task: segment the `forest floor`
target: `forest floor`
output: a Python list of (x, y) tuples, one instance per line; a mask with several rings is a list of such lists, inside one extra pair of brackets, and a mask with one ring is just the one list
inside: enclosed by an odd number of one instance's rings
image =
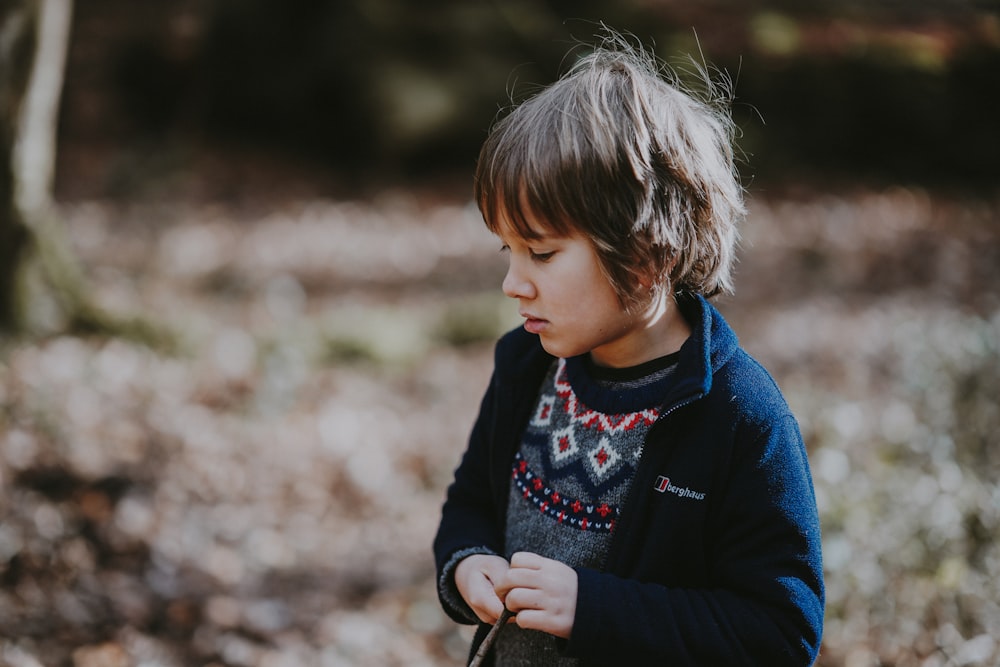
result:
[[(504, 261), (467, 200), (417, 191), (389, 190), (358, 200), (296, 198), (243, 204), (173, 200), (76, 200), (60, 204), (70, 236), (99, 301), (113, 312), (143, 315), (176, 337), (173, 349), (155, 349), (124, 339), (70, 334), (4, 344), (0, 357), (0, 665), (139, 666), (456, 666), (462, 664), (471, 634), (445, 618), (437, 604), (430, 547), (445, 487), (460, 455), (490, 372), (492, 339), (517, 322), (516, 309), (499, 294)], [(790, 193), (752, 198), (734, 295), (719, 302), (747, 349), (772, 371), (798, 415), (808, 444), (823, 522), (828, 602), (822, 667), (996, 665), (1000, 654), (1000, 404), (1000, 201), (891, 188), (838, 194)]]

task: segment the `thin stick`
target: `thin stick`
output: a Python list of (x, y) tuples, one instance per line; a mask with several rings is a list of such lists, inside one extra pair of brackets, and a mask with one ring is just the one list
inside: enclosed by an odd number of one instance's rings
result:
[(481, 643), (472, 661), (470, 662), (469, 667), (481, 667), (482, 664), (496, 640), (500, 631), (514, 614), (505, 607), (501, 614), (487, 635)]

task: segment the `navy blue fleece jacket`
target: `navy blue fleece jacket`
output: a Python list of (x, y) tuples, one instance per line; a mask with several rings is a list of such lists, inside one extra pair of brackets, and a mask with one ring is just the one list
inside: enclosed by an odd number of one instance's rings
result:
[[(580, 658), (583, 665), (810, 665), (819, 653), (824, 605), (819, 520), (804, 446), (796, 421), (771, 376), (738, 346), (737, 338), (718, 311), (701, 297), (685, 297), (679, 303), (694, 332), (681, 349), (675, 385), (664, 399), (660, 418), (650, 430), (631, 489), (614, 532), (607, 561), (600, 570), (578, 568), (578, 599), (572, 636), (562, 645), (566, 655)], [(502, 554), (511, 464), (534, 405), (542, 378), (553, 360), (542, 348), (537, 337), (520, 329), (507, 333), (496, 346), (494, 372), (462, 460), (447, 493), (434, 549), (441, 585), (455, 587), (445, 567), (457, 552), (482, 549)], [(469, 612), (441, 596), (445, 611), (458, 622), (470, 622)]]

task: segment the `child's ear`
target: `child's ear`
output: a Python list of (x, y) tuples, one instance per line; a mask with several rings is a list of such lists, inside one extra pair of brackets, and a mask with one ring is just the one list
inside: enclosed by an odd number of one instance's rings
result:
[(636, 268), (634, 272), (637, 281), (640, 288), (647, 291), (654, 289), (664, 278), (668, 278), (673, 266), (674, 261), (673, 259), (667, 267), (665, 272), (662, 276), (655, 266), (650, 262)]
[(651, 294), (655, 294), (663, 291), (669, 294), (671, 290), (674, 269), (677, 263), (677, 258), (674, 254), (664, 267), (656, 267), (652, 261), (635, 269), (634, 273), (639, 290)]
[(628, 272), (630, 276), (631, 283), (630, 287), (638, 293), (649, 291), (655, 283), (655, 279), (654, 272), (650, 270), (648, 266), (638, 265), (629, 267)]

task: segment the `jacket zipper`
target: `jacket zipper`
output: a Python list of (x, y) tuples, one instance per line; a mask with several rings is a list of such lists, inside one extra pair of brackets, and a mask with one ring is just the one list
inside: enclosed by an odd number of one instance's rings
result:
[(631, 518), (631, 508), (637, 501), (640, 486), (644, 485), (647, 480), (639, 480), (639, 473), (646, 470), (643, 465), (647, 450), (646, 445), (649, 441), (655, 429), (666, 421), (666, 418), (681, 408), (685, 407), (701, 399), (706, 395), (702, 391), (692, 396), (673, 405), (661, 415), (652, 426), (644, 439), (640, 449), (639, 460), (636, 470), (636, 476), (633, 480), (618, 520), (611, 532), (611, 539), (608, 550), (603, 559), (599, 568), (599, 572), (607, 572), (612, 554), (616, 556), (622, 541), (621, 535), (622, 531), (621, 525), (623, 516)]

